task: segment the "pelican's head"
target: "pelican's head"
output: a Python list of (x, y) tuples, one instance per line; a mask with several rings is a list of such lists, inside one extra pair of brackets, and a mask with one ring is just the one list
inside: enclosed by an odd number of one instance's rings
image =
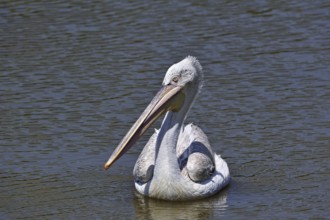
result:
[(189, 56), (178, 63), (171, 66), (168, 70), (163, 81), (163, 86), (160, 91), (159, 91), (145, 110), (128, 132), (114, 151), (104, 166), (106, 170), (133, 145), (160, 116), (169, 111), (178, 112), (186, 114), (199, 91), (201, 87), (203, 77), (202, 68), (196, 57)]
[[(163, 81), (163, 86), (169, 85), (173, 85), (182, 87), (189, 86), (187, 87), (192, 87), (194, 88), (189, 88), (189, 92), (191, 93), (198, 92), (200, 89), (202, 85), (203, 78), (203, 74), (202, 67), (199, 62), (195, 57), (189, 56), (177, 63), (172, 65), (167, 71)], [(190, 91), (192, 90), (197, 90), (195, 91)]]

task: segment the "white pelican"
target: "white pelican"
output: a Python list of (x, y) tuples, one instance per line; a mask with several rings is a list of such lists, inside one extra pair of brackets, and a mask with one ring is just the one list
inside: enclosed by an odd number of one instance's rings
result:
[(200, 128), (192, 124), (184, 125), (185, 118), (201, 87), (203, 79), (202, 67), (195, 57), (189, 56), (179, 62), (173, 65), (169, 68), (163, 81), (163, 86), (142, 114), (134, 124), (119, 144), (103, 167), (107, 169), (135, 143), (153, 123), (157, 118), (166, 113), (160, 129), (155, 131), (144, 148), (135, 165), (133, 173), (135, 180), (135, 187), (139, 193), (154, 198), (169, 200), (187, 200), (203, 198), (213, 195), (219, 191), (229, 183), (230, 177), (229, 170), (226, 162), (218, 155), (214, 153), (210, 145), (207, 137)]

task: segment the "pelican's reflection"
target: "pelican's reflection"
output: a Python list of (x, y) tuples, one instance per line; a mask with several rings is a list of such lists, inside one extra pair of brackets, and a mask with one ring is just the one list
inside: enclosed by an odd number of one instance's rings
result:
[(219, 193), (211, 197), (210, 198), (192, 201), (178, 202), (159, 200), (145, 197), (138, 193), (135, 193), (134, 205), (135, 209), (136, 219), (207, 219), (213, 217), (219, 217), (226, 211), (227, 207), (227, 196), (229, 187), (227, 187)]

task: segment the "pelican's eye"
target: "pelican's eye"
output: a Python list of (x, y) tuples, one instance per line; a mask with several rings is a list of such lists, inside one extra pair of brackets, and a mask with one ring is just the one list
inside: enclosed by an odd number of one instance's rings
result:
[(177, 76), (176, 76), (172, 78), (172, 82), (175, 83), (177, 83), (179, 81), (179, 77)]

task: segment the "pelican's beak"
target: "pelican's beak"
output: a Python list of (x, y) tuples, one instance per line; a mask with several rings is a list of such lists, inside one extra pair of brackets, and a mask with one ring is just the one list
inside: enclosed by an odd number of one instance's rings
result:
[(131, 148), (134, 144), (145, 132), (161, 115), (168, 111), (179, 111), (184, 101), (185, 96), (182, 91), (183, 87), (179, 86), (171, 85), (167, 85), (162, 88), (153, 99), (151, 102), (138, 119), (133, 125), (128, 132), (121, 141), (110, 157), (109, 160), (105, 163), (104, 168), (106, 170), (118, 159), (130, 148)]

